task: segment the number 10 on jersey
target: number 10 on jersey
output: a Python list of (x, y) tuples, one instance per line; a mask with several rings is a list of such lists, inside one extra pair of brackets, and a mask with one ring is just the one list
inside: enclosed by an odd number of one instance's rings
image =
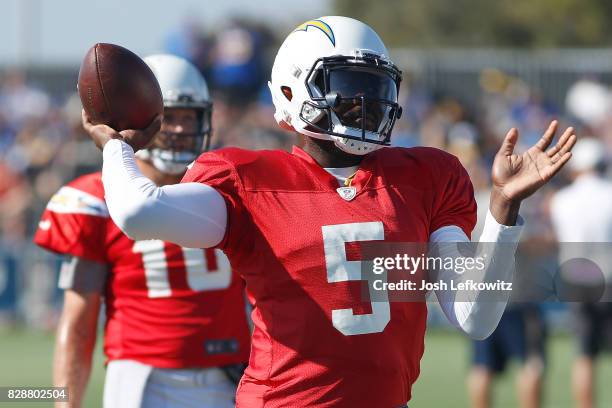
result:
[[(229, 287), (231, 280), (231, 268), (228, 260), (221, 251), (215, 249), (213, 254), (216, 259), (216, 270), (209, 270), (205, 249), (181, 248), (185, 266), (187, 285), (194, 291), (198, 292), (202, 291), (219, 290)], [(144, 268), (149, 298), (171, 297), (172, 293), (169, 278), (168, 263), (164, 241), (157, 240), (134, 241), (133, 252), (141, 254)]]

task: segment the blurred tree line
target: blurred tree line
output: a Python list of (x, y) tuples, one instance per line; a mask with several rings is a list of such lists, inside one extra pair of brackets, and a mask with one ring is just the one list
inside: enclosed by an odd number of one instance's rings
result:
[(373, 26), (389, 46), (426, 47), (478, 47), (497, 46), (534, 48), (539, 47), (605, 47), (612, 46), (612, 0), (503, 0), (499, 1), (485, 0), (335, 0), (334, 5), (336, 14), (357, 18)]

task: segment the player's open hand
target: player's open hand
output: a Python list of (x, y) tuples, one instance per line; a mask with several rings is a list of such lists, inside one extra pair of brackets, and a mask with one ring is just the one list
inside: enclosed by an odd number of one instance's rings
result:
[(571, 157), (571, 150), (576, 141), (575, 130), (571, 127), (566, 129), (554, 147), (548, 149), (554, 137), (558, 127), (558, 121), (552, 121), (548, 128), (538, 142), (522, 154), (515, 154), (514, 149), (519, 136), (517, 130), (513, 128), (506, 135), (502, 145), (495, 158), (492, 170), (493, 187), (498, 190), (505, 199), (512, 201), (520, 201), (531, 195), (555, 175)]
[(156, 117), (145, 130), (124, 130), (119, 132), (107, 125), (103, 124), (93, 124), (85, 111), (86, 110), (82, 110), (82, 121), (83, 127), (99, 149), (102, 150), (107, 142), (112, 139), (122, 139), (132, 147), (135, 151), (144, 148), (150, 144), (155, 136), (159, 132), (161, 125), (161, 116)]
[(576, 136), (573, 128), (567, 128), (554, 147), (548, 149), (554, 137), (558, 127), (558, 121), (552, 121), (548, 128), (538, 142), (522, 154), (515, 154), (514, 149), (519, 137), (518, 131), (513, 128), (507, 134), (494, 160), (492, 171), (493, 190), (491, 196), (490, 212), (501, 224), (512, 225), (516, 222), (521, 201), (531, 195), (552, 178), (567, 162), (571, 157), (571, 150), (576, 141)]

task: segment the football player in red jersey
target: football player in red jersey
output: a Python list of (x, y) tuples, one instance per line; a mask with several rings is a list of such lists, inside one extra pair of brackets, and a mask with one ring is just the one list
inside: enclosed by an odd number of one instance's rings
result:
[[(247, 361), (250, 347), (250, 331), (247, 320), (242, 278), (232, 272), (228, 259), (220, 250), (188, 248), (160, 240), (132, 240), (122, 233), (109, 216), (100, 172), (80, 177), (60, 189), (50, 201), (41, 219), (35, 240), (38, 245), (66, 256), (61, 269), (59, 285), (65, 290), (64, 305), (58, 329), (54, 365), (54, 385), (69, 387), (70, 406), (79, 407), (89, 378), (100, 305), (104, 302), (106, 315), (104, 349), (107, 359), (104, 404), (107, 408), (136, 407), (233, 407), (237, 382)], [(144, 59), (155, 73), (162, 90), (165, 109), (160, 131), (151, 147), (140, 151), (134, 166), (159, 186), (168, 186), (179, 182), (188, 167), (209, 144), (212, 108), (206, 83), (195, 67), (185, 60), (171, 55), (154, 55)]]
[[(91, 124), (84, 113), (85, 128), (104, 154), (103, 177), (110, 215), (127, 234), (138, 239), (160, 238), (188, 246), (221, 248), (244, 279), (252, 302), (254, 327), (249, 365), (238, 387), (237, 406), (245, 408), (268, 407), (311, 407), (390, 408), (405, 407), (418, 374), (423, 348), (427, 309), (424, 302), (390, 302), (388, 292), (378, 293), (375, 302), (362, 295), (363, 289), (372, 290), (361, 269), (364, 242), (456, 243), (468, 241), (477, 215), (470, 179), (456, 157), (434, 148), (388, 148), (394, 123), (401, 113), (397, 96), (401, 76), (379, 37), (369, 26), (349, 18), (333, 16), (311, 20), (299, 26), (286, 38), (275, 59), (270, 85), (279, 125), (304, 135), (304, 146), (291, 152), (226, 149), (202, 154), (178, 185), (157, 188), (134, 167), (134, 151), (150, 131), (115, 131), (107, 126)], [(537, 144), (521, 155), (512, 153), (519, 134), (514, 128), (506, 136), (493, 165), (494, 188), (481, 241), (488, 251), (480, 276), (482, 282), (511, 281), (516, 246), (521, 228), (518, 213), (520, 202), (547, 182), (569, 159), (576, 138), (571, 128), (565, 131), (556, 145), (548, 149), (558, 126), (553, 122)], [(495, 329), (510, 293), (493, 298), (477, 290), (470, 299), (457, 300), (454, 293), (441, 287), (435, 292), (449, 321), (472, 337), (485, 338)], [(461, 257), (457, 244), (440, 247), (440, 256), (455, 259)], [(436, 278), (445, 282), (463, 279), (455, 270), (441, 269)]]

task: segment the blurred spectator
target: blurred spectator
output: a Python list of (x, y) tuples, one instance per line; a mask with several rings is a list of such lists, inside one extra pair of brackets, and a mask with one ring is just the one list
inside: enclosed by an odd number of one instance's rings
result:
[(473, 354), (472, 365), (468, 379), (468, 390), (472, 408), (485, 408), (493, 406), (492, 401), (493, 380), (504, 372), (511, 360), (516, 359), (520, 362), (521, 366), (516, 376), (517, 395), (518, 407), (525, 408), (536, 408), (541, 405), (542, 393), (542, 383), (544, 371), (544, 347), (545, 341), (543, 328), (544, 324), (540, 311), (536, 305), (526, 304), (508, 306), (504, 313), (498, 326), (489, 338), (481, 341), (472, 341)]
[(205, 33), (200, 24), (200, 19), (195, 15), (188, 15), (181, 24), (178, 29), (169, 33), (166, 38), (164, 46), (165, 52), (179, 56), (190, 61), (197, 67), (208, 77), (211, 55), (210, 55), (214, 39)]
[(612, 96), (607, 88), (602, 84), (590, 79), (582, 79), (573, 84), (568, 91), (565, 101), (567, 112), (590, 127), (597, 127), (605, 118), (610, 113), (612, 106)]
[[(572, 184), (560, 190), (553, 198), (551, 204), (551, 214), (560, 246), (560, 264), (565, 265), (578, 257), (594, 260), (604, 273), (610, 269), (609, 247), (605, 252), (602, 260), (599, 255), (585, 257), (599, 247), (594, 243), (601, 242), (612, 243), (612, 182), (602, 177), (606, 158), (604, 145), (598, 139), (588, 138), (578, 141), (574, 149), (574, 156), (569, 164), (573, 180)], [(611, 345), (612, 306), (610, 293), (603, 293), (603, 299), (594, 299), (590, 302), (574, 303), (572, 309), (574, 314), (579, 347), (579, 354), (574, 363), (572, 375), (572, 385), (577, 407), (595, 407), (595, 361), (603, 347)], [(560, 272), (566, 282), (570, 282), (575, 289), (589, 284), (590, 274), (583, 268), (569, 269), (560, 267)], [(607, 275), (601, 283), (610, 287), (612, 276)], [(575, 301), (579, 299), (568, 299)]]
[(26, 83), (25, 73), (16, 69), (5, 74), (0, 91), (0, 111), (5, 120), (11, 125), (15, 127), (20, 127), (27, 119), (38, 119), (44, 116), (50, 105), (50, 100), (48, 95)]
[(210, 76), (213, 89), (223, 94), (224, 99), (231, 104), (243, 106), (254, 101), (257, 97), (261, 89), (266, 83), (269, 76), (269, 57), (267, 53), (273, 41), (273, 37), (265, 27), (259, 26), (236, 20), (217, 32), (215, 42)]
[(22, 245), (26, 238), (26, 222), (25, 213), (30, 203), (31, 198), (29, 186), (27, 180), (21, 175), (15, 172), (5, 164), (0, 161), (0, 224), (1, 242), (4, 247), (18, 247)]

